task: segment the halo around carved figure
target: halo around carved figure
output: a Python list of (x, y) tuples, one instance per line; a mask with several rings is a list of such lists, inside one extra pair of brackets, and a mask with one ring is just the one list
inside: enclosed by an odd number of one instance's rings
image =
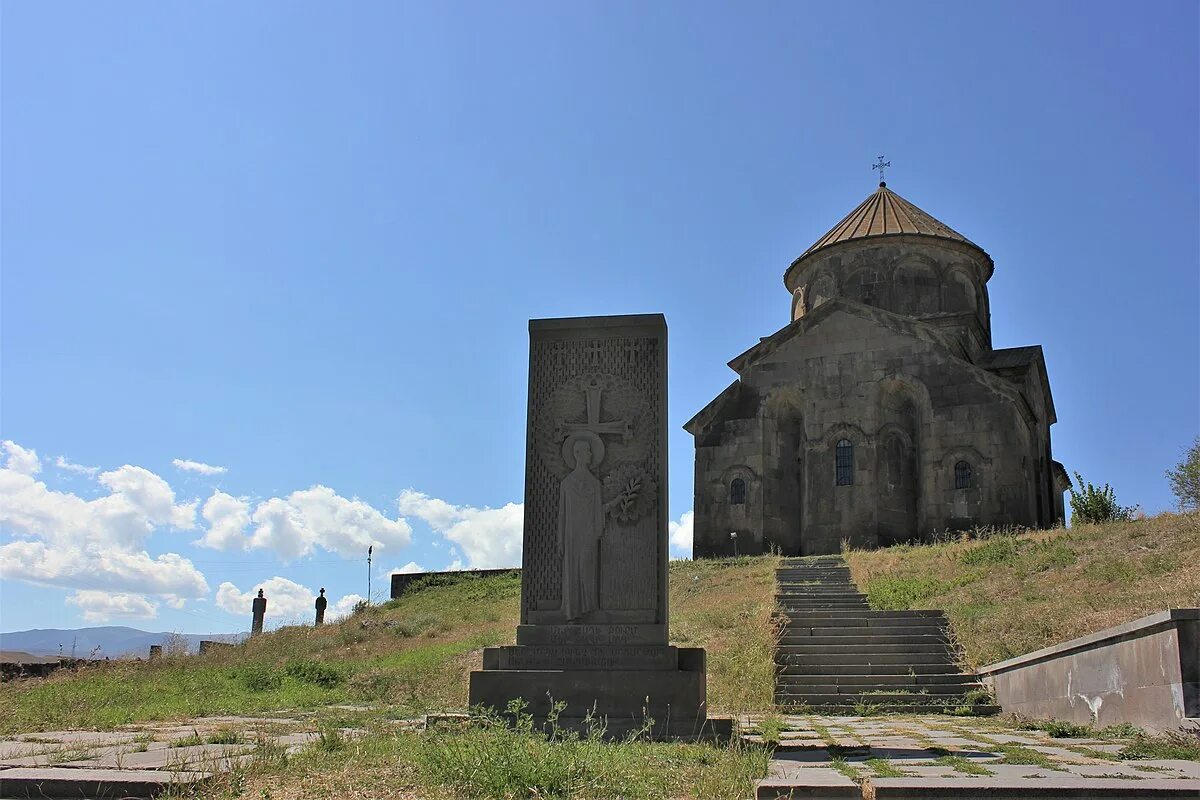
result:
[(586, 431), (571, 433), (564, 441), (562, 448), (562, 455), (569, 468), (573, 470), (577, 466), (574, 451), (574, 444), (578, 441), (585, 441), (589, 443), (591, 450), (591, 460), (588, 467), (594, 470), (602, 463), (605, 453), (605, 446), (600, 436), (594, 433)]

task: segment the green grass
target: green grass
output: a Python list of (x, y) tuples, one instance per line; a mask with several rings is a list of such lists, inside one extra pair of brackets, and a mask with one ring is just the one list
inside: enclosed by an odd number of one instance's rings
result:
[(511, 798), (624, 798), (635, 800), (668, 797), (689, 797), (728, 800), (750, 796), (754, 783), (765, 774), (770, 755), (766, 748), (735, 745), (656, 743), (634, 738), (603, 742), (600, 731), (589, 737), (558, 730), (548, 736), (534, 731), (528, 720), (514, 728), (493, 717), (474, 720), (471, 724), (439, 727), (423, 732), (397, 731), (375, 724), (364, 736), (351, 740), (329, 733), (295, 755), (278, 752), (256, 759), (251, 765), (220, 776), (203, 789), (174, 791), (164, 798), (273, 798), (354, 796), (373, 797), (435, 797), (507, 800)]
[[(466, 708), (468, 673), (480, 667), (482, 647), (513, 642), (519, 614), (520, 582), (515, 572), (496, 576), (420, 581), (401, 597), (323, 627), (295, 626), (272, 631), (240, 645), (199, 656), (171, 655), (151, 662), (118, 661), (90, 666), (72, 673), (60, 672), (46, 679), (6, 683), (0, 693), (0, 735), (66, 728), (110, 729), (132, 723), (225, 714), (254, 715), (278, 711), (309, 711), (332, 705), (372, 705), (394, 718)], [(773, 711), (773, 649), (778, 625), (772, 618), (775, 557), (675, 562), (671, 566), (671, 633), (674, 644), (707, 647), (709, 713), (761, 713)]]
[(846, 551), (853, 577), (874, 609), (944, 609), (968, 666), (975, 668), (1112, 627), (1171, 607), (1200, 607), (1200, 583), (1190, 565), (1200, 562), (1200, 514), (1165, 514), (1141, 520), (1027, 532), (979, 530), (922, 545), (904, 545), (870, 551)]

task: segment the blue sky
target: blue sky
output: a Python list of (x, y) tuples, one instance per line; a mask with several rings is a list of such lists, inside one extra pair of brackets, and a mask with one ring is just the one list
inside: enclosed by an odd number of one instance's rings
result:
[(888, 186), (983, 246), (997, 262), (990, 286), (995, 346), (1044, 345), (1060, 421), (1053, 430), (1056, 457), (1152, 512), (1173, 505), (1163, 474), (1200, 429), (1200, 318), (1197, 4), (1163, 3), (940, 3), (8, 3), (3, 6), (0, 437), (8, 441), (0, 628), (69, 627), (102, 621), (193, 632), (245, 629), (253, 587), (271, 579), (273, 622), (308, 615), (312, 590), (324, 585), (335, 602), (367, 593), (362, 544), (376, 540), (377, 597), (392, 567), (505, 564), (519, 555), (528, 318), (662, 311), (670, 326), (671, 516), (678, 521), (691, 509), (692, 442), (679, 427), (734, 377), (724, 362), (788, 322), (789, 298), (780, 278), (788, 263), (876, 187), (870, 164), (880, 152), (892, 161)]

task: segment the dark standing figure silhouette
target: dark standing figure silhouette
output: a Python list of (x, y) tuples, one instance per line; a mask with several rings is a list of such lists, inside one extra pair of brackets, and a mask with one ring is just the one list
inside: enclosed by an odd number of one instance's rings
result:
[(328, 601), (325, 597), (325, 588), (320, 588), (320, 595), (316, 598), (315, 605), (316, 612), (315, 623), (316, 626), (321, 626), (324, 621), (324, 617)]
[(251, 637), (262, 633), (267, 602), (262, 589), (259, 589), (257, 597), (252, 601), (253, 612)]

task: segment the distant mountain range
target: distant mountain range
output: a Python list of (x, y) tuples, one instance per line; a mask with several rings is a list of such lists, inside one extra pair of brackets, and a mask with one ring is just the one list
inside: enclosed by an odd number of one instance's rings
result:
[(156, 633), (123, 626), (99, 626), (76, 629), (36, 629), (0, 634), (0, 650), (19, 651), (35, 655), (58, 656), (74, 656), (78, 658), (134, 656), (147, 657), (150, 645), (163, 645), (168, 637), (178, 636), (187, 641), (189, 652), (196, 653), (201, 639), (228, 642), (240, 641), (246, 634), (186, 634)]

